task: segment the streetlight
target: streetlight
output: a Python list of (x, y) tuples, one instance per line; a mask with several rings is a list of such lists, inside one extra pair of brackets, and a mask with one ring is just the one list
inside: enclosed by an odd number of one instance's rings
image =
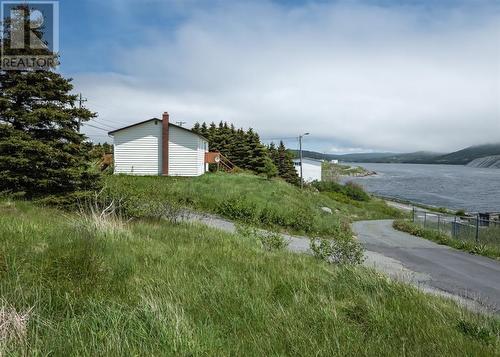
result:
[(304, 181), (303, 178), (303, 167), (302, 169), (303, 164), (302, 145), (302, 138), (305, 136), (309, 135), (310, 133), (309, 134), (308, 132), (301, 135), (299, 135), (299, 143), (300, 161), (300, 174), (301, 188), (303, 188)]

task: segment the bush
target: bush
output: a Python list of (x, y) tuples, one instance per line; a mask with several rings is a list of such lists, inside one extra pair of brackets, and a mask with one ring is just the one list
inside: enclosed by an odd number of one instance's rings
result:
[(315, 238), (311, 239), (310, 246), (314, 256), (329, 263), (345, 265), (353, 265), (360, 264), (364, 261), (363, 253), (364, 253), (363, 249), (357, 240), (349, 237), (343, 237), (341, 238), (333, 239)]
[(248, 200), (242, 196), (237, 197), (232, 197), (219, 203), (217, 207), (217, 213), (232, 219), (239, 220), (246, 222), (253, 222), (256, 217), (256, 204)]
[(278, 169), (274, 163), (273, 163), (272, 159), (267, 156), (266, 156), (264, 160), (263, 175), (264, 173), (268, 180), (269, 179), (270, 179), (277, 176), (278, 174)]
[(311, 184), (321, 192), (333, 192), (342, 194), (348, 197), (353, 200), (358, 201), (369, 201), (370, 197), (364, 190), (361, 186), (353, 182), (349, 182), (344, 185), (331, 181), (316, 181)]
[(359, 201), (369, 201), (370, 197), (364, 190), (360, 185), (353, 182), (349, 182), (343, 187), (345, 187), (345, 191), (346, 195), (354, 200)]
[(244, 225), (237, 226), (237, 233), (244, 237), (252, 239), (256, 241), (261, 245), (264, 250), (270, 251), (283, 250), (289, 245), (289, 241), (284, 238), (280, 233), (275, 232), (271, 232), (257, 229), (253, 227)]

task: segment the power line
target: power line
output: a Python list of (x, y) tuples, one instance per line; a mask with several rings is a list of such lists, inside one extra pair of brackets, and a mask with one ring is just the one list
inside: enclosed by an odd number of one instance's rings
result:
[(127, 124), (117, 122), (109, 119), (104, 120), (107, 122), (113, 123), (113, 124), (121, 126), (125, 125)]
[(94, 122), (92, 123), (98, 124), (103, 126), (108, 127), (113, 130), (115, 129), (115, 128), (109, 125), (104, 123), (99, 122), (98, 123), (96, 119), (92, 119), (90, 120)]
[(279, 138), (271, 138), (261, 139), (262, 141), (266, 141), (283, 140), (298, 140), (298, 137), (283, 137)]
[(87, 123), (83, 123), (83, 125), (98, 129), (103, 131), (107, 132), (110, 130), (105, 128), (100, 127)]

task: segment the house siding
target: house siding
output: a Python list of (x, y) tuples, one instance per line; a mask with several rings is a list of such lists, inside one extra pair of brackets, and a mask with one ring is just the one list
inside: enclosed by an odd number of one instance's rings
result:
[(119, 131), (114, 134), (114, 174), (144, 175), (157, 175), (161, 174), (161, 161), (162, 157), (161, 150), (161, 143), (162, 131), (161, 120), (149, 122)]
[[(322, 171), (322, 163), (317, 161), (304, 158), (303, 161), (303, 169), (302, 169), (305, 182), (321, 181)], [(300, 160), (295, 158), (294, 163), (297, 172), (300, 178)]]
[(175, 126), (170, 126), (169, 131), (169, 176), (198, 176), (205, 173), (205, 165), (204, 161), (205, 145), (206, 141), (199, 137), (199, 136)]

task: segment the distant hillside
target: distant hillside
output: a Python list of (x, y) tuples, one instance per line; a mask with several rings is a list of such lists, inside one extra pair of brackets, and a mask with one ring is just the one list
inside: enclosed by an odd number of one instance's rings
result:
[(434, 159), (432, 163), (443, 164), (452, 164), (465, 165), (474, 160), (479, 158), (483, 158), (489, 156), (500, 155), (500, 143), (496, 144), (489, 144), (469, 147), (449, 154), (440, 156)]
[[(442, 154), (421, 151), (421, 152), (399, 154), (397, 153), (360, 153), (339, 155), (331, 154), (325, 154), (312, 151), (307, 151), (303, 150), (303, 156), (317, 159), (330, 160), (336, 159), (341, 161), (348, 162), (381, 163), (426, 163)], [(291, 150), (294, 154), (294, 155), (298, 157), (298, 150)]]
[[(346, 162), (373, 163), (404, 163), (439, 164), (466, 165), (474, 160), (493, 156), (500, 155), (500, 143), (496, 144), (489, 144), (469, 147), (452, 153), (446, 154), (432, 152), (422, 151), (410, 153), (361, 153), (340, 155), (330, 154), (325, 154), (312, 151), (303, 151), (303, 156), (319, 159), (330, 160), (335, 159)], [(298, 155), (298, 150), (291, 150), (297, 157)], [(481, 164), (486, 166), (486, 163)]]
[[(303, 157), (325, 160), (331, 160), (335, 159), (344, 161), (359, 162), (369, 162), (370, 160), (393, 156), (398, 154), (392, 153), (360, 153), (339, 155), (333, 154), (328, 154), (311, 151), (303, 150)], [(297, 158), (299, 155), (298, 150), (290, 150)]]
[(442, 155), (442, 154), (438, 153), (419, 151), (419, 152), (399, 154), (394, 154), (389, 156), (375, 157), (362, 162), (395, 163), (413, 163), (418, 164), (428, 163), (434, 159)]
[(494, 156), (489, 156), (476, 159), (468, 163), (467, 166), (481, 168), (496, 168), (500, 169), (500, 155), (492, 155)]

